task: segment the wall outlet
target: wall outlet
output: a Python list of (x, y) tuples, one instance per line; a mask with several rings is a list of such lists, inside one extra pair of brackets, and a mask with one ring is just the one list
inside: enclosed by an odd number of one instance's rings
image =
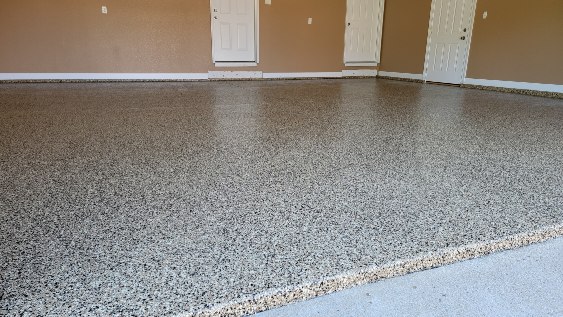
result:
[(312, 18), (308, 18), (308, 24), (311, 25), (313, 21), (313, 19)]
[(271, 5), (272, 4), (272, 0), (265, 0), (265, 4), (267, 5)]
[(486, 19), (488, 15), (488, 12), (486, 11), (484, 11), (483, 15), (483, 19)]
[(102, 6), (101, 10), (102, 14), (108, 14), (108, 11), (107, 6)]

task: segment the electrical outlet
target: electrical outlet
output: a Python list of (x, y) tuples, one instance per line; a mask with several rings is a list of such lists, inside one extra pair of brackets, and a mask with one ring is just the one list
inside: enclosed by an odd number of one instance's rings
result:
[(313, 21), (313, 19), (312, 18), (308, 18), (308, 24), (311, 25)]
[(488, 17), (488, 13), (486, 10), (483, 14), (483, 19), (486, 19)]
[(102, 14), (108, 14), (108, 11), (107, 6), (102, 6), (101, 10)]
[(265, 0), (265, 4), (267, 5), (271, 5), (272, 4), (272, 0)]

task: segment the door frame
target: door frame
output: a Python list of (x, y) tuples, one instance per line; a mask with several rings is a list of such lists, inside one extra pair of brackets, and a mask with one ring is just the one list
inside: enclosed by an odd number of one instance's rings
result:
[(381, 54), (383, 29), (383, 25), (385, 6), (385, 0), (372, 0), (372, 1), (381, 3), (381, 9), (377, 17), (378, 21), (374, 32), (376, 48), (376, 53), (374, 58), (374, 62), (352, 62), (346, 61), (346, 48), (347, 44), (346, 37), (348, 30), (348, 20), (347, 22), (349, 7), (349, 1), (346, 1), (345, 31), (344, 38), (344, 54), (343, 59), (345, 66), (377, 66), (380, 62), (381, 58)]
[(260, 21), (259, 16), (260, 0), (254, 0), (255, 12), (254, 16), (255, 22), (255, 61), (253, 62), (217, 62), (215, 58), (215, 54), (213, 44), (213, 8), (212, 4), (213, 0), (210, 0), (209, 3), (210, 22), (211, 30), (210, 29), (211, 37), (211, 49), (212, 61), (216, 67), (240, 67), (257, 66), (260, 61), (259, 48), (259, 31)]
[[(467, 76), (467, 72), (471, 43), (473, 30), (477, 7), (478, 0), (474, 0), (474, 6), (470, 13), (470, 24), (468, 27), (467, 42), (467, 46), (465, 54), (465, 59), (462, 70), (462, 76), (461, 83), (462, 85)], [(429, 61), (430, 53), (432, 30), (433, 25), (435, 16), (436, 4), (437, 0), (432, 0), (430, 14), (428, 34), (427, 38), (427, 42), (423, 75), (423, 82), (427, 82)]]

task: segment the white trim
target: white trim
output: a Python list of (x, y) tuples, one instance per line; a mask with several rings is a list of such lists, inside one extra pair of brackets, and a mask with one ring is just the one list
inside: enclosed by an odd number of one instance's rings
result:
[(259, 34), (260, 18), (259, 12), (260, 4), (260, 0), (255, 0), (255, 53), (256, 63), (260, 62), (260, 54), (259, 46), (260, 42), (259, 40), (260, 38)]
[(302, 78), (342, 78), (343, 76), (342, 72), (304, 72), (302, 73), (264, 73), (262, 78), (269, 79), (281, 79)]
[(214, 63), (215, 67), (254, 67), (258, 66), (258, 64), (254, 62), (216, 62)]
[(342, 73), (343, 77), (376, 77), (378, 73), (377, 70), (343, 70)]
[[(433, 28), (436, 6), (436, 0), (432, 0), (431, 5), (431, 9), (430, 14), (426, 48), (425, 59), (423, 74), (423, 81), (427, 82), (429, 61), (430, 57), (432, 29)], [(479, 0), (474, 0), (472, 9), (470, 13), (470, 24), (468, 28), (467, 41), (467, 45), (465, 57), (465, 61), (463, 66), (461, 83), (463, 83), (466, 77), (469, 59), (470, 48), (471, 46), (472, 33), (474, 26), (475, 15), (477, 7), (477, 1)]]
[(496, 80), (478, 79), (466, 78), (463, 83), (469, 85), (473, 85), (495, 87), (502, 88), (541, 91), (560, 93), (563, 93), (563, 85), (547, 84), (536, 83), (520, 82), (508, 81)]
[(377, 39), (376, 42), (376, 60), (375, 58), (376, 63), (380, 63), (381, 57), (382, 42), (384, 13), (385, 5), (385, 0), (380, 0), (380, 8), (377, 27), (376, 32)]
[(212, 61), (214, 64), (216, 60), (215, 55), (214, 37), (213, 33), (214, 28), (213, 23), (214, 18), (213, 5), (213, 0), (209, 0), (209, 19), (210, 27), (211, 47)]
[(431, 41), (432, 29), (434, 21), (434, 17), (436, 8), (436, 2), (437, 1), (433, 0), (431, 2), (431, 6), (429, 20), (429, 25), (427, 35), (427, 43), (425, 53), (425, 58), (423, 71), (422, 78), (425, 82), (426, 80), (428, 71), (430, 55), (431, 45)]
[(347, 62), (346, 61), (345, 66), (350, 67), (362, 66), (365, 67), (378, 66), (378, 63), (376, 62)]
[[(259, 31), (260, 21), (259, 17), (260, 17), (259, 11), (260, 5), (260, 0), (255, 0), (255, 57), (256, 61), (252, 63), (258, 64), (260, 61), (260, 52), (259, 48), (260, 40)], [(212, 41), (213, 39), (213, 11), (212, 0), (210, 0), (209, 5), (210, 11), (211, 35)], [(215, 64), (222, 63), (231, 63), (229, 62), (217, 62), (214, 55), (213, 41), (212, 46), (211, 50), (212, 54), (212, 60)], [(217, 66), (220, 67), (238, 67), (236, 66)], [(251, 66), (258, 66), (256, 65), (248, 65)], [(251, 62), (243, 62), (245, 63), (249, 63)], [(233, 62), (236, 63), (238, 62)]]
[(394, 72), (378, 71), (378, 75), (380, 76), (396, 78), (410, 79), (415, 80), (420, 80), (424, 79), (422, 74), (418, 74), (404, 73)]
[(0, 73), (0, 80), (82, 80), (208, 80), (208, 73)]
[(467, 41), (468, 45), (466, 53), (466, 61), (463, 68), (463, 72), (462, 83), (464, 82), (467, 76), (467, 73), (469, 61), (470, 52), (472, 39), (473, 30), (475, 21), (475, 17), (477, 9), (477, 4), (478, 0), (475, 0), (473, 9), (471, 13), (470, 19), (470, 23)]
[(263, 77), (261, 71), (209, 71), (208, 74), (209, 79), (260, 79)]

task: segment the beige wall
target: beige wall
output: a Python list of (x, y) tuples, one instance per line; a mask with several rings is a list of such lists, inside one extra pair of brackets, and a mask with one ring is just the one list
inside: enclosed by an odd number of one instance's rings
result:
[[(0, 17), (0, 72), (99, 72), (103, 73), (116, 72), (206, 72), (210, 64), (210, 43), (209, 0), (117, 0), (111, 1), (89, 0), (21, 0), (13, 1), (3, 0)], [(109, 6), (109, 15), (102, 15), (100, 10), (103, 3)]]
[[(197, 73), (215, 69), (211, 61), (211, 41), (209, 0), (19, 0), (15, 1), (1, 0), (2, 6), (0, 12), (0, 72), (35, 72), (56, 73), (89, 72), (112, 73), (116, 72)], [(476, 78), (563, 84), (563, 0), (479, 0), (469, 61), (468, 77)], [(270, 7), (260, 0), (260, 66), (245, 70), (261, 70), (267, 72), (330, 72), (343, 70), (343, 60), (346, 0), (274, 0)], [(386, 71), (421, 74), (423, 70), (431, 0), (387, 0), (386, 5), (380, 70)], [(101, 15), (101, 5), (108, 5), (109, 15)], [(487, 20), (480, 18), (485, 10), (490, 14)], [(307, 25), (307, 17), (313, 17), (313, 25)]]
[[(261, 67), (264, 71), (273, 72), (307, 72), (320, 71), (327, 72), (343, 70), (344, 39), (346, 6), (346, 0), (273, 0), (271, 6), (266, 4), (261, 0), (260, 15), (260, 51)], [(313, 25), (307, 24), (308, 17), (313, 17)]]
[[(471, 46), (467, 77), (471, 78), (516, 81), (553, 84), (563, 84), (563, 0), (478, 0), (478, 3)], [(488, 11), (488, 17), (484, 20), (482, 16), (484, 11)]]
[[(175, 73), (206, 72), (214, 69), (211, 59), (211, 40), (209, 0), (114, 0), (110, 1), (92, 0), (3, 0), (0, 19), (0, 72), (43, 72), (47, 73), (96, 72), (102, 73), (123, 72), (148, 72)], [(274, 0), (270, 7), (260, 0), (260, 67), (246, 69), (273, 72), (287, 72), (340, 71), (344, 68), (343, 61), (346, 0)], [(101, 14), (101, 5), (108, 5), (109, 15)], [(307, 25), (307, 17), (313, 17), (313, 25)]]
[(384, 71), (406, 73), (419, 74), (423, 73), (429, 22), (431, 4), (431, 0), (386, 0), (383, 30), (383, 37), (380, 70)]
[[(467, 77), (471, 78), (557, 84), (563, 84), (563, 0), (477, 0), (477, 9), (470, 52)], [(431, 4), (432, 0), (386, 0), (383, 36), (382, 59), (379, 69), (385, 71), (420, 74), (423, 72)], [(488, 18), (483, 21), (482, 16), (484, 11), (488, 11)]]

